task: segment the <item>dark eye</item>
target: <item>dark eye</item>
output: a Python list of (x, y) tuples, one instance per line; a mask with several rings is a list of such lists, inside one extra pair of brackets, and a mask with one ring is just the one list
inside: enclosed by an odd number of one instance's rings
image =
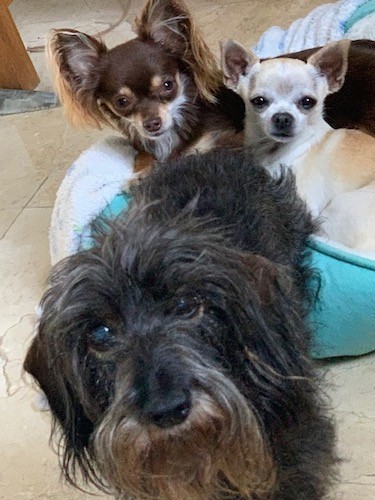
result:
[(88, 346), (95, 350), (100, 351), (104, 351), (108, 350), (114, 346), (115, 342), (115, 337), (111, 329), (106, 326), (102, 325), (90, 331), (88, 335), (87, 342), (88, 340)]
[(171, 80), (167, 80), (163, 83), (163, 87), (165, 91), (171, 91), (173, 89), (174, 85), (173, 81)]
[(256, 108), (260, 109), (264, 108), (269, 105), (269, 100), (262, 96), (257, 96), (251, 100), (251, 102)]
[(121, 97), (116, 100), (116, 105), (121, 108), (122, 108), (126, 107), (129, 103), (128, 99), (124, 97)]
[(202, 300), (197, 296), (190, 297), (180, 297), (177, 302), (175, 309), (175, 314), (182, 315), (186, 317), (191, 318), (195, 317), (200, 311), (202, 306)]
[(304, 96), (304, 97), (300, 99), (299, 103), (302, 108), (306, 110), (310, 110), (311, 109), (315, 106), (317, 102), (315, 98), (308, 96)]

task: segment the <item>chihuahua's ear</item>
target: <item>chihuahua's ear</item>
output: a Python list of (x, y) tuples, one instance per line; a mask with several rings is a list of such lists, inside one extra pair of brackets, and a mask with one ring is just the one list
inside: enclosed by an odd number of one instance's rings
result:
[(100, 129), (100, 114), (97, 107), (95, 93), (99, 80), (97, 68), (100, 59), (107, 49), (104, 44), (90, 36), (75, 30), (64, 29), (62, 30), (52, 30), (47, 41), (47, 55), (54, 78), (55, 87), (68, 119), (72, 123), (77, 126), (92, 126)]
[(135, 24), (136, 32), (141, 39), (151, 39), (161, 44), (169, 51), (179, 55), (183, 54), (188, 48), (189, 40), (186, 36), (190, 28), (191, 19), (187, 8), (180, 2), (169, 0), (149, 0), (144, 7), (139, 18), (136, 19)]
[(232, 40), (225, 40), (221, 42), (221, 60), (224, 77), (224, 82), (227, 87), (235, 91), (237, 90), (240, 78), (241, 75), (246, 76), (253, 65), (259, 61), (258, 57), (239, 43)]
[(348, 55), (350, 44), (350, 40), (341, 40), (339, 41), (330, 43), (313, 54), (307, 59), (307, 63), (315, 67), (319, 73), (323, 74), (327, 79), (330, 94), (336, 92), (343, 86), (348, 65)]
[(185, 4), (180, 0), (148, 0), (140, 16), (136, 21), (135, 28), (137, 34), (141, 40), (152, 40), (161, 45), (168, 52), (176, 56), (190, 69), (201, 96), (211, 102), (215, 102), (215, 96), (221, 84), (221, 76), (214, 56), (206, 44), (200, 31), (195, 24), (194, 20)]

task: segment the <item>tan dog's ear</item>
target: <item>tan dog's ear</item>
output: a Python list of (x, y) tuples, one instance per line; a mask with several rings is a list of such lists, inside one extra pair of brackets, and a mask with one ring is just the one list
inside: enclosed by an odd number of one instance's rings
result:
[(105, 45), (88, 35), (71, 29), (51, 30), (47, 43), (47, 54), (51, 69), (54, 74), (55, 86), (67, 117), (72, 124), (78, 126), (92, 126), (100, 129), (101, 116), (96, 103), (95, 90), (99, 82), (99, 78), (97, 69), (100, 58), (107, 50)]
[(227, 87), (235, 91), (237, 89), (239, 82), (240, 75), (246, 76), (253, 65), (259, 61), (258, 57), (239, 43), (232, 40), (225, 40), (220, 43), (221, 49), (221, 61), (224, 78), (224, 82)]
[(307, 63), (313, 66), (322, 74), (326, 76), (330, 93), (336, 92), (343, 86), (348, 65), (348, 55), (350, 44), (350, 40), (341, 40), (339, 41), (330, 43), (313, 54), (307, 59)]

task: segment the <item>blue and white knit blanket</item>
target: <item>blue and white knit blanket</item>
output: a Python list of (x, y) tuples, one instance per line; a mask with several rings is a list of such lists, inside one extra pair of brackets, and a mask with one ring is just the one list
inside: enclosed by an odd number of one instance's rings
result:
[(282, 54), (294, 52), (327, 44), (328, 42), (345, 38), (353, 40), (362, 38), (375, 39), (375, 0), (342, 0), (338, 2), (325, 4), (317, 7), (306, 16), (295, 21), (288, 28), (284, 30), (276, 26), (271, 27), (263, 34), (254, 48), (255, 53), (260, 57), (275, 57)]

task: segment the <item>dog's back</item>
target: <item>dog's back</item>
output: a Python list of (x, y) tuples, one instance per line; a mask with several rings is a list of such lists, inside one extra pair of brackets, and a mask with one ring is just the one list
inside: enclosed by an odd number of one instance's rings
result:
[[(163, 210), (161, 214), (157, 204), (148, 209), (155, 217), (169, 219), (178, 216), (190, 203), (192, 216), (210, 218), (213, 226), (227, 226), (233, 242), (237, 246), (246, 251), (258, 252), (283, 264), (292, 263), (303, 245), (314, 229), (313, 223), (297, 193), (293, 176), (288, 171), (277, 180), (273, 179), (265, 169), (254, 163), (248, 150), (216, 150), (196, 157), (192, 155), (161, 166), (148, 176), (134, 192), (136, 204), (142, 198), (149, 204), (163, 199)], [(277, 246), (282, 246), (290, 251), (288, 258), (277, 253)], [(266, 226), (271, 236), (266, 237), (264, 232)]]
[[(184, 214), (184, 217), (204, 218), (208, 228), (227, 227), (231, 243), (237, 248), (259, 254), (278, 264), (287, 265), (294, 269), (298, 268), (301, 274), (308, 273), (304, 262), (306, 250), (306, 241), (316, 228), (302, 201), (297, 194), (293, 174), (286, 172), (277, 180), (273, 179), (266, 170), (254, 163), (249, 151), (237, 150), (217, 150), (197, 157), (192, 156), (178, 159), (172, 162), (161, 166), (148, 176), (134, 192), (135, 210), (140, 203), (148, 205), (144, 213), (146, 224), (174, 219)], [(301, 283), (305, 283), (306, 279), (302, 277)]]

